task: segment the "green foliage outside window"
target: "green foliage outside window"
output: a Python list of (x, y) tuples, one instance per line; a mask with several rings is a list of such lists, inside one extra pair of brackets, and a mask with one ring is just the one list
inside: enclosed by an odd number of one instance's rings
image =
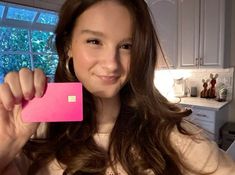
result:
[(57, 65), (58, 61), (58, 56), (56, 55), (33, 55), (34, 64), (34, 68), (35, 67), (42, 69), (46, 74), (47, 75), (54, 75)]
[(29, 51), (29, 42), (28, 30), (24, 29), (7, 27), (0, 27), (0, 50), (1, 52), (8, 51)]
[(44, 71), (47, 76), (52, 77), (54, 75), (58, 61), (58, 58), (54, 44), (54, 35), (52, 32), (36, 31), (37, 30), (32, 31), (27, 29), (16, 28), (6, 27), (0, 27), (0, 82), (2, 82), (3, 77), (7, 72), (12, 71), (18, 71), (20, 68), (25, 67), (33, 69), (34, 68), (40, 68)]
[(55, 53), (56, 51), (54, 45), (54, 34), (51, 32), (34, 31), (32, 31), (32, 37), (31, 41), (32, 45), (32, 51), (38, 53)]
[[(53, 32), (48, 31), (53, 31), (58, 21), (58, 15), (56, 12), (24, 6), (8, 3), (0, 2), (0, 83), (3, 82), (3, 79), (6, 73), (10, 71), (17, 71), (23, 67), (26, 67), (32, 69), (36, 68), (40, 68), (44, 71), (46, 75), (52, 79), (54, 76), (55, 70), (58, 63), (58, 58), (54, 44), (54, 36)], [(43, 31), (38, 30), (43, 28)]]
[(9, 7), (9, 9), (7, 13), (7, 18), (9, 19), (13, 19), (23, 21), (33, 22), (32, 21), (36, 15), (36, 12), (32, 10), (22, 9), (24, 8)]
[(12, 54), (9, 54), (5, 55), (0, 55), (1, 57), (1, 64), (3, 67), (4, 72), (6, 73), (10, 71), (17, 71), (21, 69), (23, 67), (31, 68), (30, 55), (28, 54), (20, 55)]

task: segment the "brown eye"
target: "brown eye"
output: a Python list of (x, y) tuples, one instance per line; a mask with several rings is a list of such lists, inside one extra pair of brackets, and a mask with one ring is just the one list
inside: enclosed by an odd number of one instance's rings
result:
[(87, 42), (88, 44), (99, 45), (102, 43), (98, 40), (96, 39), (88, 39)]
[(126, 44), (121, 45), (121, 48), (127, 50), (131, 50), (132, 46), (132, 44), (128, 43)]

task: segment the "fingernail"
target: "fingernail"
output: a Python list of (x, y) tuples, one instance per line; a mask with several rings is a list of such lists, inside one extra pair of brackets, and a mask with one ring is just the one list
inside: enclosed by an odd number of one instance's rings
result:
[(29, 96), (27, 96), (26, 95), (25, 100), (28, 100), (26, 101), (32, 100), (33, 97)]
[(40, 91), (42, 92), (38, 92), (34, 95), (39, 98), (43, 96), (44, 91)]
[(35, 97), (39, 98), (41, 96), (39, 95), (41, 94), (37, 93), (36, 92)]
[(35, 97), (39, 98), (43, 95), (41, 94), (43, 93), (39, 92), (35, 94)]

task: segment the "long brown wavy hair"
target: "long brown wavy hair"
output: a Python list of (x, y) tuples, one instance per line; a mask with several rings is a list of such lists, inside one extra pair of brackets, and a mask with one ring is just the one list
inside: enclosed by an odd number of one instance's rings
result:
[[(175, 105), (168, 102), (158, 91), (154, 85), (154, 73), (158, 52), (160, 45), (154, 29), (148, 7), (144, 0), (115, 0), (128, 9), (133, 19), (133, 35), (130, 71), (127, 83), (120, 91), (121, 107), (118, 117), (110, 135), (110, 140), (108, 150), (104, 150), (95, 143), (93, 136), (97, 132), (96, 123), (96, 109), (92, 95), (84, 87), (84, 120), (80, 122), (48, 123), (45, 138), (35, 138), (28, 141), (24, 148), (24, 152), (32, 162), (28, 172), (29, 175), (36, 174), (40, 168), (44, 167), (51, 161), (55, 159), (60, 163), (65, 166), (64, 174), (71, 174), (75, 175), (86, 174), (105, 174), (106, 169), (111, 166), (116, 173), (114, 166), (118, 161), (127, 173), (133, 175), (147, 174), (145, 170), (150, 169), (157, 175), (182, 175), (180, 170), (181, 164), (180, 158), (172, 146), (169, 136), (175, 126), (181, 133), (188, 134), (180, 125), (182, 118), (192, 113), (188, 110), (183, 111)], [(76, 20), (84, 11), (93, 5), (104, 0), (67, 0), (62, 7), (60, 12), (59, 21), (55, 32), (56, 36), (56, 46), (59, 57), (59, 61), (55, 76), (55, 82), (73, 82), (80, 81), (74, 76), (72, 63), (70, 63), (71, 73), (66, 70), (66, 61), (68, 59), (68, 50), (71, 43), (71, 39)]]

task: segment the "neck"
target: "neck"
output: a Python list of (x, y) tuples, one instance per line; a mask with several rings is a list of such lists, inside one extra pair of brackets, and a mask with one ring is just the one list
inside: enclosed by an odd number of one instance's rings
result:
[(96, 106), (97, 110), (97, 128), (99, 133), (104, 133), (111, 132), (112, 129), (114, 125), (120, 110), (120, 100), (118, 95), (112, 98), (107, 98), (95, 99)]

